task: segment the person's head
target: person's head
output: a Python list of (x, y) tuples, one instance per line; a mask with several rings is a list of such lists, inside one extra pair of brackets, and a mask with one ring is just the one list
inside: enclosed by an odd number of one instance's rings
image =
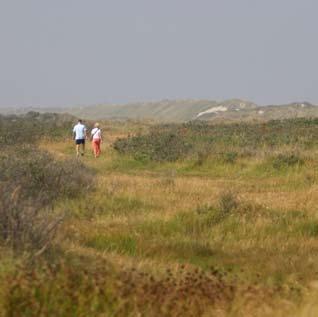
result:
[(95, 128), (99, 128), (99, 126), (100, 126), (98, 122), (96, 122), (94, 126)]
[(82, 124), (82, 119), (78, 119), (78, 123)]

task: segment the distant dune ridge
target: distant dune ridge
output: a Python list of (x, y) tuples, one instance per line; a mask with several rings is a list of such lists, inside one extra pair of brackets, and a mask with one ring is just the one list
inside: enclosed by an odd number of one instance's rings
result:
[(22, 108), (0, 108), (0, 113), (8, 114), (9, 113), (24, 113), (29, 111), (50, 112), (67, 112), (75, 116), (88, 119), (149, 119), (162, 122), (182, 122), (194, 120), (217, 121), (264, 121), (276, 119), (281, 119), (305, 117), (318, 117), (318, 106), (307, 102), (297, 102), (284, 105), (277, 105), (259, 106), (252, 102), (239, 99), (232, 99), (223, 101), (199, 100), (188, 99), (186, 100), (165, 100), (154, 102), (142, 102), (126, 104), (100, 104), (88, 106), (83, 106), (59, 108), (40, 108), (36, 107)]

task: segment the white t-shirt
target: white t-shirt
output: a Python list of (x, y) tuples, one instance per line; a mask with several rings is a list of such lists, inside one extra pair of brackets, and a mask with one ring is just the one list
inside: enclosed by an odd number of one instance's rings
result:
[(93, 140), (97, 140), (101, 139), (101, 130), (98, 128), (94, 128), (93, 130), (92, 128), (91, 135), (93, 136)]
[(80, 123), (79, 123), (75, 125), (73, 129), (73, 133), (75, 133), (75, 139), (78, 140), (85, 139), (85, 135), (86, 129), (85, 125), (84, 125)]

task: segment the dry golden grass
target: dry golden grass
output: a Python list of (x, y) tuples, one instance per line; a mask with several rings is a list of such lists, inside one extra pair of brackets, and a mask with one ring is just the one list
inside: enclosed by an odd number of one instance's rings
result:
[[(89, 263), (104, 261), (110, 264), (119, 275), (123, 274), (132, 287), (127, 289), (119, 278), (119, 286), (113, 289), (114, 293), (122, 297), (113, 311), (120, 310), (115, 316), (123, 316), (129, 312), (131, 316), (189, 316), (193, 315), (210, 316), (316, 316), (318, 312), (317, 297), (318, 225), (317, 220), (318, 188), (317, 160), (312, 151), (304, 154), (307, 163), (301, 168), (292, 168), (282, 172), (270, 173), (261, 170), (267, 155), (262, 153), (248, 160), (243, 159), (233, 165), (215, 166), (209, 162), (201, 169), (191, 168), (191, 163), (184, 162), (141, 165), (128, 157), (121, 157), (112, 149), (111, 144), (118, 136), (123, 136), (126, 132), (119, 128), (107, 136), (100, 159), (93, 159), (88, 143), (86, 156), (81, 158), (85, 164), (96, 171), (95, 188), (79, 199), (59, 202), (55, 208), (68, 208), (68, 217), (58, 238), (60, 250), (65, 257), (84, 259)], [(58, 159), (64, 159), (75, 155), (73, 143), (69, 141), (51, 143), (43, 142), (40, 146), (54, 154)], [(224, 193), (230, 193), (238, 202), (234, 207), (219, 207)], [(205, 275), (211, 268), (217, 272), (215, 285), (210, 280), (210, 275)], [(204, 282), (197, 287), (197, 276), (195, 270), (202, 272)], [(190, 274), (190, 281), (184, 282), (184, 275), (178, 273), (181, 268)], [(146, 281), (144, 274), (152, 274), (157, 282)], [(157, 306), (156, 299), (162, 301), (164, 310)], [(180, 290), (181, 284), (186, 282), (184, 292)], [(218, 274), (225, 274), (220, 280)], [(154, 305), (154, 311), (149, 305)]]

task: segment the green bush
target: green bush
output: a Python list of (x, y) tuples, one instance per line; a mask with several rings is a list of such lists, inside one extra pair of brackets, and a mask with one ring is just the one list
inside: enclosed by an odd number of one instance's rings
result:
[(191, 145), (181, 138), (176, 134), (172, 132), (164, 133), (158, 133), (152, 132), (151, 134), (147, 135), (131, 137), (131, 138), (117, 140), (114, 144), (114, 148), (121, 154), (128, 154), (132, 155), (135, 159), (144, 161), (149, 159), (155, 161), (175, 161), (179, 159), (185, 158), (191, 149)]
[[(170, 161), (174, 161), (185, 158), (190, 159), (196, 159), (196, 165), (202, 165), (210, 155), (223, 153), (221, 158), (228, 163), (234, 163), (239, 155), (247, 153), (250, 155), (255, 155), (257, 149), (269, 148), (271, 150), (287, 146), (297, 145), (298, 149), (306, 149), (316, 147), (316, 136), (318, 132), (318, 119), (292, 119), (288, 120), (278, 120), (265, 123), (212, 124), (205, 122), (191, 122), (183, 124), (175, 124), (159, 125), (154, 127), (148, 134), (119, 139), (114, 143), (114, 147), (119, 153), (131, 155), (139, 160)], [(229, 153), (224, 150), (229, 148), (233, 149)]]

